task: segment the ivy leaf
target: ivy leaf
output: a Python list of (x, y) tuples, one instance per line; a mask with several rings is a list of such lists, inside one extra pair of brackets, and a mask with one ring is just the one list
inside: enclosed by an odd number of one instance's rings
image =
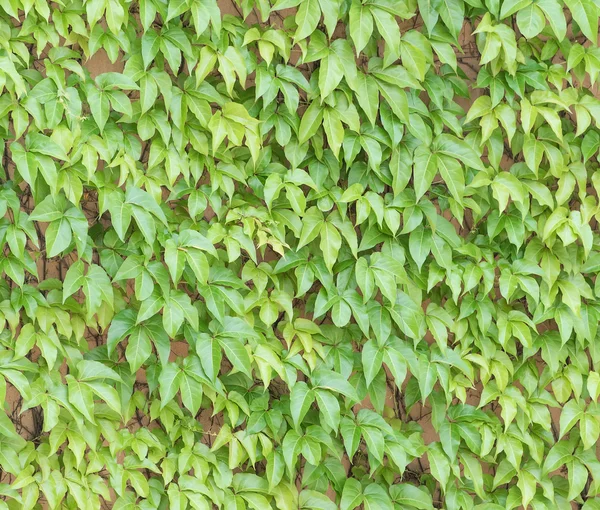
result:
[(580, 29), (587, 38), (595, 43), (597, 41), (598, 29), (598, 13), (597, 6), (591, 2), (583, 0), (565, 0), (565, 4), (569, 9), (573, 17)]
[(290, 408), (295, 427), (298, 429), (315, 398), (315, 394), (304, 382), (300, 381), (294, 385), (290, 395)]
[(311, 137), (315, 135), (323, 120), (323, 109), (315, 102), (313, 101), (302, 117), (300, 125), (298, 138), (300, 144), (308, 141)]
[(486, 170), (478, 154), (463, 140), (449, 134), (440, 134), (435, 141), (435, 146), (438, 152), (445, 154), (461, 161), (466, 165), (479, 170)]
[(31, 133), (27, 135), (27, 146), (30, 151), (52, 157), (61, 160), (67, 160), (68, 156), (62, 147), (50, 138), (39, 133)]
[(418, 201), (426, 192), (429, 188), (438, 170), (438, 156), (425, 147), (420, 147), (415, 151), (414, 160), (414, 184), (416, 197)]
[(357, 1), (353, 1), (349, 12), (350, 36), (352, 37), (357, 55), (364, 49), (371, 37), (374, 28), (372, 15), (368, 6), (364, 5)]
[(370, 11), (377, 27), (378, 31), (386, 42), (386, 50), (393, 60), (399, 56), (400, 52), (400, 35), (397, 23), (393, 16), (388, 11), (374, 6)]
[(560, 4), (555, 0), (541, 0), (535, 3), (544, 13), (550, 24), (558, 40), (561, 41), (565, 38), (567, 29), (566, 22), (563, 10)]
[(352, 478), (348, 478), (345, 483), (343, 488), (340, 506), (341, 510), (352, 510), (361, 504), (363, 500), (362, 492), (362, 488), (359, 481)]
[(321, 62), (319, 73), (319, 89), (321, 93), (321, 98), (323, 99), (330, 95), (334, 91), (341, 81), (344, 74), (344, 70), (342, 62), (339, 57), (335, 52), (330, 50)]
[(464, 4), (462, 0), (441, 0), (438, 11), (442, 20), (455, 40), (458, 40), (458, 36), (463, 26), (464, 12)]
[(431, 250), (432, 240), (431, 230), (427, 229), (420, 225), (411, 235), (409, 239), (409, 250), (419, 269), (420, 270)]
[(412, 506), (412, 507), (420, 509), (429, 509), (433, 508), (433, 504), (432, 499), (429, 493), (422, 489), (409, 484), (395, 484), (390, 489), (390, 494), (395, 504)]
[(93, 410), (94, 406), (93, 401), (93, 394), (91, 389), (85, 384), (76, 380), (73, 376), (67, 375), (66, 380), (67, 380), (68, 398), (69, 401), (90, 423), (95, 424), (95, 419), (93, 415)]
[(183, 376), (181, 370), (173, 363), (167, 363), (162, 369), (159, 378), (159, 386), (161, 398), (161, 408), (163, 408), (174, 398), (180, 387)]
[(323, 253), (326, 265), (331, 273), (333, 266), (335, 263), (342, 243), (341, 236), (336, 228), (331, 224), (327, 222), (324, 222), (321, 228), (320, 235), (320, 247)]
[(508, 17), (524, 9), (532, 3), (532, 0), (507, 0), (502, 3), (502, 6), (500, 12), (500, 18), (503, 19)]
[(72, 234), (69, 222), (65, 219), (59, 219), (50, 223), (46, 231), (46, 245), (48, 257), (53, 257), (65, 251), (70, 245), (72, 241)]
[(243, 344), (240, 340), (232, 338), (223, 338), (218, 340), (223, 349), (226, 357), (233, 365), (236, 369), (250, 377), (252, 377), (251, 372), (251, 362), (250, 357)]
[(362, 355), (362, 359), (363, 369), (367, 386), (369, 386), (381, 368), (383, 360), (383, 352), (378, 347), (376, 343), (372, 339), (363, 346)]
[(439, 171), (454, 199), (461, 203), (464, 195), (465, 183), (463, 170), (460, 164), (454, 159), (444, 155), (439, 155), (437, 158), (437, 162), (439, 166)]
[(315, 392), (316, 400), (318, 404), (320, 412), (323, 417), (326, 424), (333, 430), (338, 430), (341, 416), (340, 415), (340, 406), (336, 397), (328, 391), (322, 390), (316, 390)]
[(570, 400), (563, 408), (560, 417), (560, 437), (562, 438), (583, 416), (583, 411), (580, 404), (574, 400)]
[(297, 29), (294, 38), (296, 42), (306, 38), (314, 32), (321, 17), (321, 11), (318, 0), (310, 0), (301, 3), (296, 16)]
[(300, 493), (299, 500), (300, 508), (320, 510), (336, 510), (336, 505), (326, 496), (318, 492), (311, 490), (304, 490)]
[(358, 401), (360, 400), (354, 388), (341, 374), (328, 370), (317, 370), (312, 375), (312, 379), (315, 388), (321, 388), (330, 390), (341, 394), (354, 401)]
[(135, 372), (145, 363), (152, 353), (152, 345), (148, 336), (144, 328), (138, 326), (129, 337), (125, 355), (130, 365), (131, 371)]

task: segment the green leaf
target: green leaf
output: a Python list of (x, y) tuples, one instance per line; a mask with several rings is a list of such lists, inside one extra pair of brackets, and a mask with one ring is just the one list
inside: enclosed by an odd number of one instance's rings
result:
[(392, 56), (398, 57), (400, 53), (400, 33), (397, 22), (389, 12), (383, 9), (376, 7), (371, 7), (370, 11), (377, 27), (378, 31), (386, 42), (386, 52), (389, 51)]
[(295, 427), (298, 429), (300, 424), (303, 420), (315, 399), (315, 393), (303, 382), (301, 381), (296, 383), (292, 389), (290, 396), (290, 410)]
[(437, 161), (439, 168), (439, 172), (447, 186), (454, 199), (461, 203), (463, 199), (465, 186), (465, 181), (462, 166), (457, 161), (450, 157), (444, 155), (440, 155), (437, 157)]
[(582, 440), (584, 449), (586, 450), (596, 445), (600, 434), (600, 424), (595, 416), (588, 414), (584, 414), (580, 421), (581, 435)]
[(550, 24), (558, 40), (561, 41), (565, 38), (567, 29), (565, 17), (562, 6), (555, 0), (538, 0), (536, 4), (544, 13)]
[(167, 17), (165, 21), (168, 21), (174, 18), (179, 16), (185, 12), (189, 9), (188, 4), (188, 0), (178, 0), (169, 3)]
[(72, 376), (68, 375), (67, 378), (68, 400), (85, 418), (87, 420), (95, 425), (93, 395), (92, 390), (84, 383), (75, 380)]
[(27, 135), (27, 146), (28, 150), (58, 159), (64, 161), (68, 160), (68, 156), (63, 148), (57, 143), (48, 137), (39, 133), (31, 133)]
[(323, 99), (330, 95), (334, 91), (341, 81), (344, 74), (343, 64), (338, 55), (333, 51), (329, 51), (326, 57), (321, 62), (319, 73), (319, 89), (321, 93), (321, 98)]
[(297, 27), (294, 37), (296, 42), (304, 39), (312, 34), (316, 28), (321, 16), (321, 12), (318, 0), (308, 0), (305, 2), (301, 2), (301, 3), (295, 18)]
[(125, 353), (126, 359), (128, 360), (132, 373), (135, 373), (148, 359), (152, 352), (152, 345), (145, 329), (137, 326), (129, 337)]
[(485, 170), (479, 154), (464, 141), (450, 134), (441, 134), (436, 138), (435, 143), (436, 150), (441, 153), (452, 157), (461, 161), (466, 165), (479, 170)]
[(383, 360), (383, 351), (377, 346), (376, 341), (370, 340), (363, 346), (362, 353), (362, 361), (363, 369), (367, 386), (369, 386), (381, 368)]
[(433, 443), (427, 451), (431, 472), (434, 477), (440, 484), (440, 485), (444, 491), (447, 486), (450, 475), (450, 463), (440, 446), (439, 443)]
[(593, 2), (586, 0), (565, 0), (565, 4), (571, 12), (573, 18), (585, 36), (596, 45), (598, 33), (598, 7)]
[(440, 17), (450, 32), (450, 33), (455, 40), (458, 40), (458, 36), (462, 29), (464, 14), (464, 2), (461, 0), (441, 0), (438, 10)]
[(431, 152), (428, 148), (421, 146), (415, 151), (414, 160), (414, 187), (417, 201), (419, 200), (428, 190), (438, 170), (438, 159), (437, 155)]
[(395, 484), (390, 487), (390, 495), (395, 504), (402, 506), (411, 506), (418, 509), (433, 509), (433, 504), (431, 496), (424, 488), (416, 487), (412, 485), (404, 483), (405, 484)]
[(87, 97), (92, 115), (101, 133), (103, 131), (108, 119), (110, 112), (110, 102), (108, 96), (94, 87), (90, 85), (87, 90)]
[(77, 370), (79, 375), (78, 379), (81, 381), (90, 381), (98, 379), (107, 379), (122, 382), (122, 378), (114, 370), (98, 361), (90, 360), (82, 360), (77, 363)]
[(323, 120), (323, 109), (317, 102), (313, 102), (303, 114), (299, 129), (298, 139), (301, 144), (309, 140), (313, 136), (315, 135)]
[(560, 436), (561, 438), (572, 429), (575, 424), (583, 417), (583, 410), (580, 403), (575, 400), (569, 400), (562, 409), (560, 417)]
[(320, 412), (324, 419), (324, 421), (332, 430), (337, 431), (339, 427), (340, 419), (340, 406), (336, 397), (328, 391), (324, 390), (316, 390), (315, 392), (316, 400), (318, 404)]
[(315, 388), (321, 388), (330, 390), (341, 394), (354, 401), (358, 401), (360, 400), (354, 388), (341, 374), (328, 370), (317, 370), (312, 375), (312, 380)]
[(360, 505), (363, 500), (361, 483), (357, 480), (352, 478), (348, 478), (345, 483), (343, 488), (341, 500), (340, 505), (340, 510), (352, 510)]
[(568, 474), (569, 488), (568, 499), (572, 500), (579, 496), (583, 492), (588, 476), (587, 468), (578, 460), (574, 459), (567, 464), (568, 468)]
[(353, 1), (349, 12), (350, 34), (354, 43), (357, 56), (362, 50), (363, 50), (369, 41), (373, 32), (373, 19), (369, 7), (355, 0)]
[(161, 399), (161, 408), (163, 408), (174, 398), (178, 391), (183, 377), (182, 371), (173, 363), (167, 363), (162, 369), (159, 378), (159, 387)]
[(250, 357), (242, 342), (239, 340), (232, 338), (220, 338), (219, 342), (222, 347), (227, 358), (237, 370), (247, 375), (248, 377), (252, 377), (251, 368), (251, 362)]
[(69, 222), (65, 219), (59, 219), (61, 220), (56, 220), (50, 223), (46, 231), (46, 242), (47, 256), (50, 258), (56, 256), (66, 250), (70, 245), (72, 241), (72, 234)]
[(466, 453), (462, 454), (458, 454), (461, 460), (465, 471), (465, 476), (473, 482), (474, 488), (476, 493), (479, 497), (484, 498), (482, 468), (480, 463), (473, 455)]
[(424, 226), (420, 226), (412, 232), (409, 238), (409, 250), (412, 257), (420, 270), (431, 250), (432, 242), (432, 237), (431, 230), (423, 227)]
[(320, 233), (320, 247), (323, 253), (325, 264), (331, 273), (334, 264), (335, 264), (341, 245), (341, 236), (337, 229), (331, 224), (325, 221), (322, 225)]
[(372, 483), (365, 488), (364, 493), (364, 508), (367, 510), (382, 509), (380, 508), (393, 510), (393, 506), (387, 491), (380, 484)]
[(303, 490), (299, 496), (299, 508), (305, 509), (318, 510), (334, 510), (338, 507), (325, 495), (315, 491), (311, 490)]
[(506, 18), (520, 11), (528, 6), (532, 3), (532, 0), (504, 0), (500, 12), (500, 19)]
[(517, 15), (517, 22), (519, 29), (524, 36), (528, 38), (532, 38), (538, 35), (542, 31), (545, 26), (545, 22), (546, 22), (543, 11), (535, 5), (529, 5), (529, 6), (519, 11)]

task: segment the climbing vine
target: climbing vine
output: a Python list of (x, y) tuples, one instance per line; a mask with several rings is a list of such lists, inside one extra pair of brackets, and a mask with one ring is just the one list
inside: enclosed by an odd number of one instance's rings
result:
[(599, 195), (598, 1), (589, 0), (193, 0), (4, 0), (0, 1), (0, 395), (0, 509), (317, 509), (600, 509), (600, 464), (596, 447), (600, 433), (600, 279)]

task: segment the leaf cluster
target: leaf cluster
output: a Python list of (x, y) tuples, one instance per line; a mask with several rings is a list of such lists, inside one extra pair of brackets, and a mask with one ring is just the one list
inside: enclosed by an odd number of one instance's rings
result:
[[(594, 93), (600, 70), (597, 42), (600, 3), (590, 0), (235, 0), (230, 6), (218, 0), (3, 0), (0, 4), (0, 374), (0, 509), (316, 509), (543, 509), (600, 508), (600, 463), (596, 449), (600, 433), (600, 279), (599, 195), (600, 101)], [(105, 58), (111, 70), (98, 73), (94, 61)]]

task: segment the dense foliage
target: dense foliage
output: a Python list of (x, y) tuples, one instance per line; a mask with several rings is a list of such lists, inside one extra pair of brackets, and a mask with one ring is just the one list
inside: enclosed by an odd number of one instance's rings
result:
[[(0, 414), (0, 509), (232, 509), (486, 509), (528, 507), (543, 509), (600, 508), (600, 464), (596, 449), (600, 431), (600, 282), (599, 192), (600, 100), (592, 93), (600, 70), (597, 42), (600, 5), (596, 0), (261, 0), (231, 4), (210, 0), (4, 0), (0, 1), (0, 247), (0, 396), (6, 403)], [(103, 54), (115, 67), (98, 74), (91, 62)]]

